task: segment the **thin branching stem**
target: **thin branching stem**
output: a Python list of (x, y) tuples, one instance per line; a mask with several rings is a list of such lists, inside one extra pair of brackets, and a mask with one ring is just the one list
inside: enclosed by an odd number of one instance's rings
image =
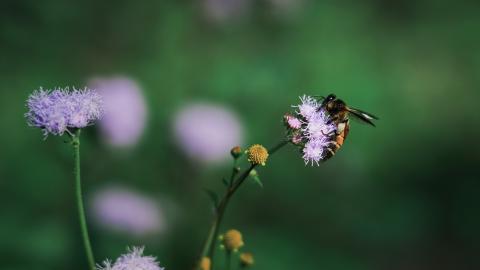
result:
[[(219, 232), (221, 223), (223, 219), (226, 209), (231, 198), (248, 177), (250, 173), (258, 164), (253, 164), (248, 167), (245, 171), (236, 178), (235, 179), (236, 173), (236, 162), (234, 162), (234, 166), (232, 175), (227, 188), (224, 195), (216, 207), (214, 216), (213, 221), (211, 226), (206, 240), (204, 246), (202, 253), (202, 257), (208, 256), (211, 260), (211, 269), (214, 269), (215, 242), (218, 237)], [(270, 155), (274, 154), (277, 151), (287, 144), (288, 144), (289, 140), (283, 140), (268, 151)]]

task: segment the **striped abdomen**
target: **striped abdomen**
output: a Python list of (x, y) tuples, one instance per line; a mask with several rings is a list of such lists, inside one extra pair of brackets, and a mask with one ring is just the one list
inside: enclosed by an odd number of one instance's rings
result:
[(345, 119), (337, 124), (337, 129), (336, 133), (332, 136), (331, 140), (331, 144), (325, 149), (325, 156), (324, 160), (326, 160), (332, 157), (340, 148), (343, 144), (349, 132), (349, 119)]

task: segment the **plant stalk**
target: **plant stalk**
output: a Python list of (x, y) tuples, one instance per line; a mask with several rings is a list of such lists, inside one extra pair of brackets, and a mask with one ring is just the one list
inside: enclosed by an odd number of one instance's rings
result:
[(80, 132), (79, 128), (72, 137), (72, 143), (74, 150), (74, 166), (75, 184), (77, 205), (82, 237), (86, 255), (87, 257), (89, 268), (92, 270), (96, 270), (95, 262), (90, 242), (87, 225), (83, 201), (81, 185), (80, 162), (80, 138), (79, 140)]
[[(231, 198), (248, 177), (250, 173), (258, 164), (252, 164), (249, 168), (245, 170), (242, 174), (235, 179), (234, 178), (236, 174), (234, 172), (230, 180), (230, 184), (227, 189), (224, 195), (218, 205), (216, 209), (213, 221), (209, 231), (208, 236), (203, 249), (202, 253), (202, 257), (208, 256), (211, 261), (211, 269), (214, 269), (215, 242), (218, 236), (219, 231), (221, 223), (223, 219), (226, 209)], [(283, 140), (270, 149), (268, 151), (271, 156), (273, 154), (284, 146), (289, 143), (289, 140)], [(236, 162), (234, 162), (234, 166), (233, 170), (235, 170)]]

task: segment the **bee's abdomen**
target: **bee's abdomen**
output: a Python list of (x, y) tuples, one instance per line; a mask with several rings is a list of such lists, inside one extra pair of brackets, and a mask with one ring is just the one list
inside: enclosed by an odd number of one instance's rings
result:
[(341, 147), (344, 143), (349, 131), (349, 124), (348, 120), (344, 122), (338, 124), (337, 133), (333, 136), (332, 136), (330, 144), (324, 149), (325, 154), (324, 161), (329, 159), (330, 158), (335, 155), (335, 154)]

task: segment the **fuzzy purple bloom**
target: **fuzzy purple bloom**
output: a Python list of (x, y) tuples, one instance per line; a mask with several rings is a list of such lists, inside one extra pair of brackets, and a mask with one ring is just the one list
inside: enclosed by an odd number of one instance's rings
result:
[(164, 268), (160, 267), (155, 257), (151, 256), (143, 256), (144, 247), (133, 247), (131, 248), (127, 248), (127, 254), (122, 255), (113, 263), (109, 260), (105, 260), (102, 265), (97, 265), (97, 270), (163, 270)]
[(309, 120), (316, 112), (319, 106), (317, 100), (312, 97), (305, 95), (301, 97), (300, 96), (301, 104), (300, 104), (296, 106), (293, 106), (298, 108), (297, 114), (298, 114), (307, 120)]
[(156, 233), (160, 233), (166, 229), (166, 220), (164, 210), (159, 207), (157, 202), (151, 198), (126, 188), (120, 187), (110, 187), (96, 193), (92, 200), (92, 211), (96, 222), (100, 225), (105, 228), (139, 237)]
[(332, 123), (328, 123), (330, 118), (327, 112), (323, 109), (319, 109), (309, 117), (311, 118), (306, 122), (306, 126), (303, 129), (304, 135), (310, 140), (320, 140), (324, 139), (327, 135), (331, 135), (336, 129), (336, 125)]
[[(336, 133), (337, 127), (331, 120), (330, 116), (316, 99), (310, 96), (305, 95), (301, 97), (300, 96), (301, 104), (293, 107), (299, 108), (298, 109), (295, 116), (291, 116), (287, 119), (288, 129), (292, 132), (291, 137), (292, 143), (300, 146), (305, 164), (318, 164), (328, 156), (328, 149), (332, 144), (332, 139)], [(298, 127), (297, 122), (293, 126), (289, 121), (291, 118), (295, 118), (301, 123), (301, 127)]]
[(204, 12), (207, 18), (213, 22), (222, 23), (229, 21), (234, 21), (235, 19), (239, 19), (247, 15), (250, 10), (251, 12), (252, 3), (254, 3), (250, 0), (202, 0)]
[(224, 161), (228, 156), (231, 148), (236, 145), (241, 145), (243, 138), (243, 127), (236, 115), (229, 109), (219, 105), (204, 103), (197, 103), (189, 105), (182, 109), (175, 115), (174, 122), (174, 134), (178, 144), (187, 155), (193, 159), (212, 164), (218, 163)]
[(70, 128), (83, 128), (91, 124), (96, 120), (100, 118), (103, 112), (103, 107), (102, 98), (96, 92), (86, 88), (82, 90), (73, 89), (73, 91), (69, 91), (68, 87), (64, 89), (44, 90), (41, 88), (33, 92), (29, 97), (27, 101), (28, 112), (25, 115), (30, 126), (41, 128), (45, 135), (51, 134), (56, 135), (62, 135)]
[(285, 121), (289, 128), (294, 129), (300, 129), (302, 126), (302, 122), (297, 118), (289, 114), (286, 114), (284, 117)]
[(89, 85), (96, 89), (104, 99), (105, 113), (98, 124), (103, 140), (112, 147), (127, 148), (135, 146), (140, 140), (146, 128), (148, 112), (144, 94), (137, 82), (127, 77), (114, 77), (110, 78), (95, 78), (90, 81)]

